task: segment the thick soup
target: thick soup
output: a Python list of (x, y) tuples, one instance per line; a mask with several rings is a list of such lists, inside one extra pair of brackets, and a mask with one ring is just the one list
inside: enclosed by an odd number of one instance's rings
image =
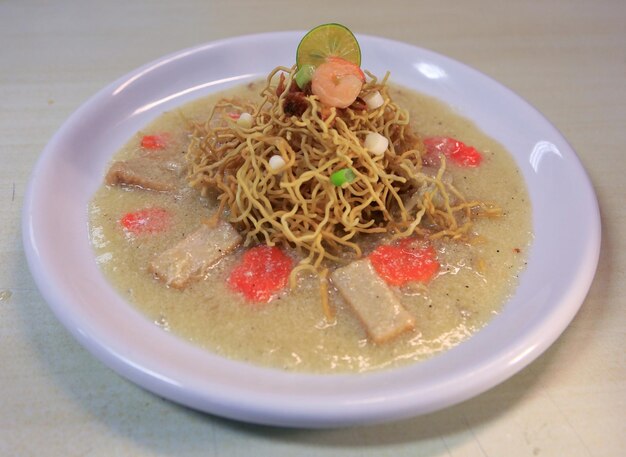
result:
[[(244, 281), (257, 273), (241, 269), (252, 247), (265, 244), (246, 237), (247, 223), (234, 220), (234, 211), (217, 199), (223, 193), (216, 185), (190, 187), (191, 169), (189, 150), (205, 147), (207, 123), (215, 122), (214, 106), (221, 100), (258, 100), (264, 81), (201, 99), (161, 116), (130, 140), (115, 157), (104, 183), (90, 205), (91, 236), (99, 265), (119, 292), (162, 329), (226, 357), (285, 370), (328, 373), (376, 370), (419, 361), (458, 344), (489, 322), (514, 290), (524, 265), (531, 237), (530, 206), (524, 182), (511, 156), (496, 142), (482, 133), (476, 126), (436, 100), (392, 85), (387, 96), (408, 112), (412, 131), (422, 160), (414, 165), (432, 187), (399, 195), (406, 213), (414, 206), (412, 218), (423, 217), (418, 228), (407, 236), (398, 236), (409, 224), (387, 231), (362, 232), (349, 239), (359, 245), (360, 256), (347, 248), (337, 261), (316, 251), (310, 258), (315, 268), (305, 268), (268, 294), (252, 295), (232, 278), (238, 268)], [(480, 153), (481, 163), (464, 163), (430, 153), (420, 143), (435, 137), (436, 150), (452, 138)], [(287, 261), (282, 265), (290, 271), (311, 253), (290, 242), (276, 242), (276, 248)], [(240, 113), (223, 108), (218, 129), (240, 128), (249, 133), (260, 120), (241, 119)], [(361, 179), (356, 164), (355, 173), (340, 173), (331, 180), (343, 196)], [(444, 233), (436, 216), (448, 208), (462, 208), (462, 202), (470, 202), (449, 221), (458, 230)], [(412, 147), (395, 142), (396, 153), (390, 148), (367, 159), (380, 162)], [(277, 169), (266, 171), (280, 183), (290, 160), (279, 161)], [(210, 260), (195, 258), (208, 242), (215, 248)], [(340, 113), (372, 109), (356, 103)], [(384, 216), (372, 216), (372, 227), (382, 227)], [(275, 262), (274, 258), (260, 256), (251, 263)], [(221, 147), (233, 139), (229, 135), (215, 141)], [(222, 180), (234, 179), (236, 172), (222, 172)], [(464, 214), (468, 214), (472, 223), (462, 230)], [(410, 254), (399, 263), (389, 256)], [(433, 216), (417, 210), (430, 205)], [(341, 121), (330, 119), (327, 124), (334, 129)], [(299, 109), (287, 115), (299, 118)], [(249, 146), (254, 135), (246, 133)]]

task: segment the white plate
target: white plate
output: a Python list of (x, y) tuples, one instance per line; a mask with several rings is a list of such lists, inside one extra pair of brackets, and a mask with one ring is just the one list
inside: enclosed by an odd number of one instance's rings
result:
[(216, 90), (266, 75), (275, 65), (292, 65), (297, 45), (304, 32), (285, 32), (242, 37), (215, 42), (169, 55), (129, 73), (94, 95), (68, 119), (44, 150), (32, 174), (23, 210), (23, 242), (35, 283), (61, 322), (93, 355), (126, 378), (159, 395), (199, 410), (243, 421), (297, 427), (327, 427), (400, 419), (436, 410), (477, 395), (516, 373), (543, 352), (564, 330), (584, 300), (597, 266), (600, 241), (599, 211), (593, 189), (572, 148), (546, 119), (511, 91), (469, 67), (432, 52), (381, 38), (360, 35), (364, 66), (380, 76), (390, 69), (393, 81), (444, 100), (462, 114), (474, 120), (489, 135), (501, 142), (514, 156), (526, 180), (532, 202), (535, 239), (517, 293), (486, 328), (458, 347), (424, 362), (397, 369), (361, 375), (318, 375), (296, 374), (253, 366), (215, 356), (159, 329), (127, 303), (110, 286), (96, 265), (88, 237), (87, 206), (92, 194), (99, 188), (110, 157), (137, 131), (162, 112)]

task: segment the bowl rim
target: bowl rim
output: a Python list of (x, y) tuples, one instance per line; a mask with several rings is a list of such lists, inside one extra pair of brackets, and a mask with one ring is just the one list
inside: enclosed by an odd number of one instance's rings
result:
[[(142, 84), (151, 88), (154, 81), (169, 75), (170, 69), (188, 65), (205, 56), (220, 56), (231, 51), (252, 54), (279, 43), (296, 44), (305, 31), (291, 31), (239, 36), (206, 43), (163, 56), (132, 71), (103, 88), (81, 105), (58, 130), (43, 151), (31, 175), (25, 196), (22, 217), (22, 231), (24, 250), (35, 283), (57, 317), (76, 339), (98, 359), (124, 377), (158, 395), (199, 410), (247, 422), (296, 427), (331, 427), (396, 420), (434, 411), (470, 398), (507, 379), (535, 359), (556, 340), (578, 311), (593, 280), (600, 252), (600, 220), (597, 200), (589, 179), (574, 151), (558, 131), (538, 112), (516, 94), (483, 74), (457, 61), (428, 50), (385, 38), (356, 34), (363, 49), (375, 55), (379, 66), (401, 53), (443, 69), (444, 73), (465, 75), (473, 90), (492, 92), (514, 104), (525, 117), (531, 117), (556, 149), (547, 151), (541, 158), (549, 174), (576, 178), (578, 199), (589, 216), (577, 237), (585, 236), (567, 284), (550, 285), (537, 292), (533, 299), (553, 300), (548, 307), (527, 318), (522, 333), (503, 347), (493, 348), (469, 367), (462, 360), (476, 360), (476, 351), (486, 350), (489, 341), (498, 340), (496, 323), (505, 320), (506, 309), (474, 337), (443, 354), (417, 364), (384, 371), (350, 375), (344, 374), (320, 375), (284, 372), (224, 359), (209, 353), (159, 329), (113, 292), (100, 291), (96, 286), (102, 278), (92, 278), (82, 271), (78, 278), (90, 287), (80, 283), (60, 266), (59, 260), (49, 258), (61, 236), (83, 236), (79, 246), (72, 253), (85, 256), (86, 227), (70, 228), (68, 235), (55, 225), (54, 213), (66, 213), (76, 220), (86, 216), (86, 209), (62, 203), (53, 211), (45, 207), (56, 194), (49, 190), (63, 186), (51, 174), (51, 167), (55, 172), (78, 173), (73, 163), (59, 165), (59, 158), (77, 158), (66, 151), (80, 142), (77, 132), (88, 127), (94, 116), (104, 117), (114, 124), (117, 110), (102, 111), (107, 103), (121, 106), (125, 96), (137, 105), (135, 111), (148, 106), (141, 97)], [(85, 305), (91, 285), (113, 303), (114, 312), (122, 310), (128, 322), (122, 324), (110, 309), (94, 320)], [(134, 122), (145, 124), (146, 117), (174, 103), (180, 104), (194, 97), (192, 91), (164, 101), (161, 91), (157, 95), (162, 103), (140, 111)], [(261, 72), (243, 71), (238, 74), (212, 76), (220, 88), (249, 79)], [(143, 338), (166, 343), (159, 354), (147, 353), (150, 345), (119, 333), (133, 331), (133, 325), (140, 329)], [(92, 163), (79, 163), (89, 170), (102, 169), (107, 161), (105, 156)], [(566, 164), (567, 172), (562, 172), (549, 162), (552, 156)], [(456, 94), (443, 86), (444, 98)], [(207, 80), (205, 90), (214, 90)], [(53, 233), (44, 233), (53, 225)], [(197, 366), (198, 361), (211, 366)], [(122, 135), (114, 141), (124, 141)], [(110, 151), (109, 158), (119, 147)]]

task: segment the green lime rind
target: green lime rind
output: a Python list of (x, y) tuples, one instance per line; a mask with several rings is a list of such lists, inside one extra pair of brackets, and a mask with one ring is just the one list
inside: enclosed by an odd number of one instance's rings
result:
[(361, 51), (357, 40), (353, 33), (345, 26), (337, 23), (329, 23), (320, 25), (312, 29), (303, 37), (298, 46), (296, 53), (296, 63), (298, 68), (307, 65), (318, 66), (331, 56), (338, 57), (360, 66), (361, 60)]

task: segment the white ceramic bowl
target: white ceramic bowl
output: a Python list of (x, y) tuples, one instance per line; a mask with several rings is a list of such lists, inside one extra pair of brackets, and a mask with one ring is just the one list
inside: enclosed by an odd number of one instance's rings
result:
[(585, 298), (596, 269), (600, 242), (599, 212), (593, 189), (572, 148), (546, 119), (511, 91), (469, 67), (435, 53), (406, 44), (369, 36), (360, 36), (364, 66), (380, 76), (390, 69), (394, 82), (437, 97), (477, 123), (489, 135), (501, 142), (514, 156), (528, 186), (532, 203), (535, 238), (517, 293), (489, 325), (466, 342), (427, 361), (396, 369), (360, 375), (318, 375), (296, 374), (258, 367), (218, 357), (159, 329), (114, 292), (96, 265), (88, 236), (87, 205), (93, 193), (100, 185), (110, 157), (138, 130), (164, 111), (211, 92), (266, 75), (274, 66), (293, 64), (297, 43), (305, 32), (285, 32), (242, 37), (215, 42), (169, 55), (129, 73), (94, 95), (68, 119), (44, 150), (32, 174), (23, 210), (23, 239), (27, 258), (37, 286), (59, 319), (83, 346), (116, 372), (160, 396), (203, 411), (244, 421), (295, 427), (329, 427), (399, 419), (437, 410), (477, 395), (516, 373), (543, 352), (568, 325)]

